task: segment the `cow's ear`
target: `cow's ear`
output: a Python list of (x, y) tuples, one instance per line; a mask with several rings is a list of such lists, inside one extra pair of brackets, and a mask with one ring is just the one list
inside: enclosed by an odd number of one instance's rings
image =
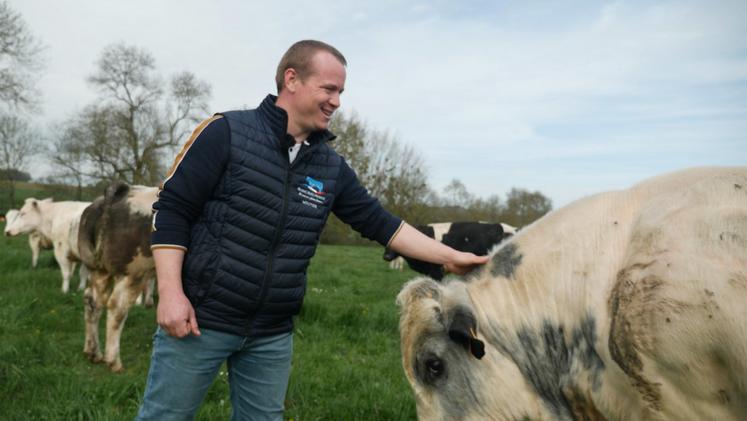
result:
[(452, 312), (448, 330), (449, 337), (455, 342), (461, 345), (475, 357), (480, 360), (485, 354), (485, 350), (484, 344), (481, 340), (477, 339), (476, 329), (476, 322), (473, 313), (463, 305), (455, 308)]

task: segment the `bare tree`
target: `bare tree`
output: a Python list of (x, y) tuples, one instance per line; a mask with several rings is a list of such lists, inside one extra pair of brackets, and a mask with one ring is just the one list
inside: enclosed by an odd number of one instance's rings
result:
[(50, 157), (52, 162), (60, 169), (59, 173), (54, 175), (53, 178), (67, 182), (71, 182), (76, 185), (76, 200), (82, 200), (83, 196), (83, 185), (91, 177), (91, 173), (85, 149), (85, 143), (80, 141), (87, 126), (85, 126), (76, 121), (58, 125), (50, 131), (59, 135), (51, 143)]
[(11, 205), (15, 204), (15, 177), (11, 176), (15, 172), (24, 170), (32, 156), (39, 152), (41, 143), (27, 121), (16, 115), (2, 113), (0, 116), (0, 162), (3, 172), (6, 176), (4, 181), (8, 184), (9, 190), (9, 199)]
[[(333, 145), (356, 172), (361, 183), (373, 195), (379, 199), (388, 210), (408, 220), (418, 219), (424, 207), (424, 198), (428, 192), (426, 170), (422, 159), (412, 147), (402, 144), (387, 133), (369, 129), (363, 121), (355, 114), (346, 115), (338, 111), (330, 125), (330, 130), (338, 136)], [(358, 237), (333, 217), (325, 231), (324, 241), (329, 242), (353, 241)]]
[(450, 183), (444, 188), (444, 193), (446, 197), (446, 202), (448, 206), (466, 208), (470, 207), (475, 199), (473, 195), (469, 192), (463, 182), (457, 179), (452, 179)]
[(367, 178), (375, 195), (380, 198), (389, 210), (408, 220), (414, 220), (419, 219), (424, 203), (424, 198), (428, 191), (427, 173), (423, 159), (410, 145), (402, 144), (385, 133), (375, 133), (372, 137), (373, 141), (368, 144), (368, 152), (371, 157), (371, 164), (368, 171)]
[(427, 175), (422, 157), (418, 155), (412, 147), (402, 144), (386, 132), (370, 130), (356, 114), (346, 115), (338, 112), (329, 127), (338, 137), (334, 143), (334, 147), (348, 162), (356, 172), (361, 182), (373, 195), (377, 197), (392, 211), (406, 217), (410, 217), (409, 212), (414, 211), (418, 204), (422, 204), (427, 191)]
[(39, 103), (38, 99), (39, 95), (35, 87), (39, 74), (43, 66), (41, 43), (33, 36), (20, 15), (11, 9), (7, 2), (3, 1), (0, 4), (0, 100), (8, 106), (32, 109)]
[[(161, 76), (157, 74), (154, 57), (149, 53), (137, 47), (120, 44), (116, 44), (105, 48), (97, 62), (95, 71), (87, 80), (101, 95), (100, 100), (84, 109), (71, 120), (63, 137), (56, 142), (65, 151), (80, 151), (86, 158), (86, 175), (95, 179), (117, 178), (135, 184), (154, 184), (163, 178), (165, 168), (162, 156), (172, 156), (171, 151), (178, 146), (193, 125), (207, 114), (210, 86), (187, 71), (173, 75), (165, 89)], [(64, 163), (57, 161), (60, 166), (65, 167)]]
[(369, 172), (370, 158), (367, 153), (365, 142), (369, 140), (369, 132), (365, 124), (355, 112), (347, 115), (339, 111), (334, 114), (329, 126), (329, 130), (337, 136), (333, 144), (335, 150), (345, 158), (347, 162), (359, 175)]

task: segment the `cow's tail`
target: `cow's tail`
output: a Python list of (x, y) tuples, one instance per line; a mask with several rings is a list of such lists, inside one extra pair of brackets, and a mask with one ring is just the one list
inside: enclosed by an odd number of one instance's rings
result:
[(130, 190), (130, 186), (126, 183), (121, 181), (114, 181), (106, 188), (104, 197), (107, 203), (112, 204), (127, 197)]
[(100, 256), (102, 252), (102, 247), (100, 235), (105, 231), (99, 228), (107, 225), (109, 216), (106, 209), (111, 207), (115, 203), (121, 200), (126, 199), (130, 189), (129, 185), (120, 181), (113, 181), (106, 189), (103, 196), (98, 198), (90, 205), (85, 209), (81, 217), (79, 228), (78, 246), (81, 260), (89, 269), (94, 269), (99, 267)]
[(78, 250), (80, 259), (89, 269), (96, 268), (96, 226), (103, 213), (104, 198), (99, 196), (92, 204), (85, 208), (81, 216), (78, 231)]

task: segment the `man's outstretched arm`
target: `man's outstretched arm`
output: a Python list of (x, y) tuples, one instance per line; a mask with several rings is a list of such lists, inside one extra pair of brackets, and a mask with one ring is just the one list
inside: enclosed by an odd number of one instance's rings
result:
[(458, 251), (448, 246), (425, 235), (404, 221), (401, 227), (388, 246), (398, 253), (416, 259), (443, 265), (447, 271), (460, 275), (464, 275), (476, 266), (487, 263), (489, 258), (486, 256), (478, 256), (472, 253)]

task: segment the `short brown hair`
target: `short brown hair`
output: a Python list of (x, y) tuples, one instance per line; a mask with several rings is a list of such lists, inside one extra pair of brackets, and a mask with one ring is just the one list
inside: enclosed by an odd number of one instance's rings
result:
[(276, 78), (277, 92), (280, 93), (284, 86), (284, 74), (287, 69), (292, 68), (296, 71), (302, 81), (304, 79), (313, 72), (310, 63), (315, 54), (320, 51), (324, 51), (328, 52), (338, 59), (343, 66), (348, 66), (345, 57), (334, 47), (321, 41), (311, 40), (303, 40), (295, 43), (288, 49), (279, 62), (276, 73)]

